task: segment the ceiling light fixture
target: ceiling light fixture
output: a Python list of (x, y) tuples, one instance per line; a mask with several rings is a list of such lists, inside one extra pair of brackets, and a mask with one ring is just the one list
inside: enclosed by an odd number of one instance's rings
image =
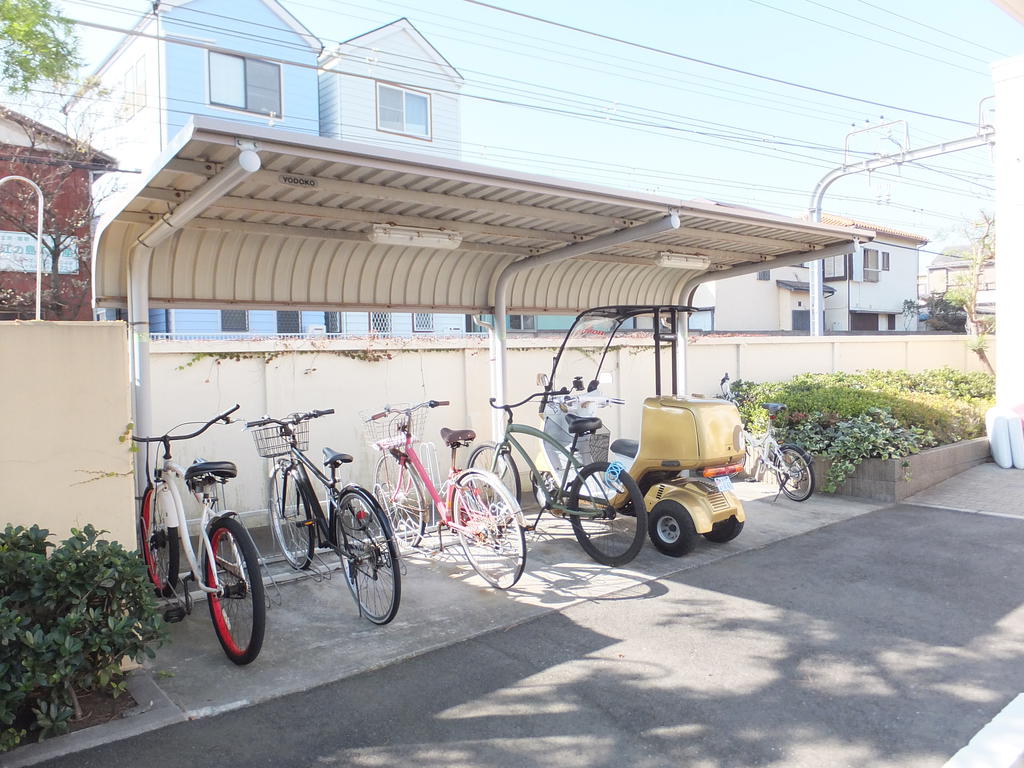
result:
[(710, 264), (710, 258), (705, 256), (667, 252), (659, 252), (656, 262), (659, 266), (673, 268), (699, 270), (705, 270), (709, 268)]
[(462, 243), (462, 236), (459, 232), (441, 229), (429, 229), (383, 224), (373, 224), (366, 238), (372, 243), (386, 245), (412, 246), (443, 249), (455, 249)]

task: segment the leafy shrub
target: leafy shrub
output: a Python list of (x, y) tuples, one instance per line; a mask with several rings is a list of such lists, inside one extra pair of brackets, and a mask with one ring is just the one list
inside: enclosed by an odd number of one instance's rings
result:
[(760, 405), (766, 402), (783, 402), (789, 407), (775, 421), (780, 441), (797, 443), (813, 454), (829, 456), (833, 461), (823, 489), (833, 492), (863, 459), (906, 457), (924, 448), (979, 436), (984, 433), (983, 413), (994, 396), (994, 376), (982, 373), (963, 373), (946, 367), (917, 373), (903, 371), (873, 370), (855, 374), (801, 374), (787, 382), (759, 383), (739, 381), (732, 386), (743, 418), (749, 429), (764, 430), (769, 415)]
[(163, 629), (144, 565), (136, 553), (124, 549), (120, 544), (99, 539), (100, 532), (89, 524), (56, 547), (47, 540), (50, 532), (35, 525), (28, 529), (8, 524), (0, 536), (0, 701), (0, 753), (16, 746), (31, 729), (41, 738), (65, 732), (77, 706), (75, 690), (105, 690), (117, 697), (123, 690), (119, 664), (126, 657), (138, 661), (154, 655), (153, 646), (163, 640)]

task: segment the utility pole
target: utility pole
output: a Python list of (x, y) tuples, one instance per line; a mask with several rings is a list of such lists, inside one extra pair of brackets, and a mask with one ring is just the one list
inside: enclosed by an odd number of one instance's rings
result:
[[(823, 197), (829, 186), (838, 179), (852, 174), (869, 172), (883, 168), (992, 144), (995, 142), (995, 129), (987, 125), (979, 125), (979, 132), (974, 136), (937, 144), (918, 149), (880, 156), (861, 162), (840, 166), (826, 174), (818, 183), (811, 197), (810, 219), (817, 224), (821, 221)], [(811, 264), (810, 287), (810, 336), (822, 336), (824, 332), (823, 301), (823, 262), (816, 261)]]

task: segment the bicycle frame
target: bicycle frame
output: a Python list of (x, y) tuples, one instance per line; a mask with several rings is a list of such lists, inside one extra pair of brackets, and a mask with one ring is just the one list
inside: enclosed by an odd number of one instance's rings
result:
[[(203, 593), (216, 594), (222, 590), (215, 569), (213, 569), (213, 585), (209, 586), (201, 572), (188, 530), (188, 524), (180, 489), (184, 484), (184, 471), (181, 466), (169, 460), (164, 460), (162, 467), (155, 473), (153, 505), (157, 503), (157, 494), (164, 493), (169, 494), (174, 507), (174, 520), (168, 520), (167, 527), (176, 529), (181, 546), (196, 584)], [(212, 516), (213, 504), (210, 498), (204, 494), (199, 534), (201, 544), (210, 562), (214, 562), (214, 555), (207, 531)], [(166, 477), (169, 473), (170, 479)]]
[(431, 498), (443, 524), (452, 530), (469, 532), (469, 529), (456, 520), (452, 512), (455, 507), (455, 495), (457, 491), (455, 479), (461, 472), (455, 467), (454, 456), (447, 478), (439, 490), (432, 481), (428, 472), (413, 447), (414, 435), (407, 431), (404, 446), (380, 447), (384, 451), (398, 452), (399, 476), (395, 491), (401, 487), (407, 467), (407, 463), (412, 465), (412, 472), (420, 479)]
[[(495, 450), (497, 455), (515, 448), (528, 466), (535, 485), (543, 497), (542, 509), (553, 510), (582, 517), (598, 517), (602, 512), (579, 509), (569, 509), (563, 502), (566, 495), (566, 488), (571, 472), (577, 475), (584, 465), (573, 452), (542, 431), (524, 424), (508, 423), (502, 440), (497, 445)], [(549, 489), (544, 486), (542, 474), (521, 443), (514, 438), (515, 434), (536, 438), (553, 447), (567, 460), (561, 481), (556, 488)], [(577, 441), (574, 437), (573, 448)]]
[[(338, 493), (337, 483), (339, 478), (333, 472), (331, 478), (325, 474), (302, 452), (292, 445), (289, 454), (291, 458), (289, 462), (296, 470), (302, 474), (303, 483), (298, 485), (298, 490), (308, 496), (306, 500), (312, 512), (316, 527), (319, 544), (325, 543), (336, 550), (340, 547), (341, 542), (336, 541), (334, 534), (335, 527), (334, 520), (336, 512), (336, 497)], [(327, 489), (328, 515), (324, 515), (323, 508), (315, 494), (305, 494), (305, 488), (313, 489), (307, 470)], [(278, 462), (285, 461), (282, 457)], [(343, 538), (346, 533), (342, 532)]]

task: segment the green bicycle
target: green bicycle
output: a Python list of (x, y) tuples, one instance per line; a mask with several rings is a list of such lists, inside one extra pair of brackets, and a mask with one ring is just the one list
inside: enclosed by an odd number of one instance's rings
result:
[[(545, 510), (558, 517), (568, 518), (577, 541), (590, 557), (602, 565), (621, 566), (633, 560), (640, 550), (648, 528), (647, 511), (643, 495), (636, 483), (620, 463), (601, 460), (600, 440), (605, 440), (603, 453), (607, 454), (607, 435), (597, 434), (603, 427), (599, 418), (574, 418), (567, 429), (572, 436), (571, 446), (566, 447), (544, 432), (527, 425), (513, 422), (513, 409), (539, 397), (548, 405), (553, 396), (573, 397), (566, 388), (561, 391), (535, 393), (518, 403), (498, 405), (491, 399), (491, 407), (505, 411), (507, 420), (505, 432), (500, 442), (479, 444), (471, 454), (468, 466), (488, 470), (497, 476), (514, 496), (517, 501), (521, 500), (521, 480), (513, 452), (513, 448), (527, 465), (537, 501), (540, 508), (536, 518), (526, 530), (534, 530)], [(539, 468), (518, 438), (537, 438), (544, 447), (537, 458), (543, 465)]]

